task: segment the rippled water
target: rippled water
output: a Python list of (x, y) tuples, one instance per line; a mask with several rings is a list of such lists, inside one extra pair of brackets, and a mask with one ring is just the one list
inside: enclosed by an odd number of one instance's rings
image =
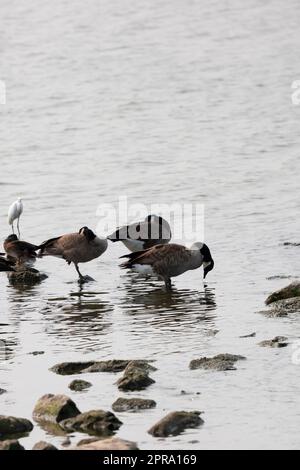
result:
[[(120, 358), (155, 358), (158, 371), (152, 374), (157, 383), (145, 391), (132, 395), (156, 399), (158, 408), (146, 412), (118, 414), (123, 423), (118, 435), (138, 442), (140, 448), (190, 449), (205, 448), (299, 448), (300, 409), (298, 400), (300, 367), (292, 364), (292, 344), (287, 349), (261, 349), (256, 343), (279, 334), (287, 336), (291, 343), (300, 339), (299, 318), (267, 319), (258, 313), (267, 294), (291, 281), (280, 276), (299, 276), (299, 246), (283, 246), (283, 241), (299, 242), (299, 133), (300, 107), (291, 105), (291, 83), (299, 77), (299, 3), (295, 0), (228, 2), (186, 0), (140, 1), (29, 1), (1, 0), (0, 77), (7, 85), (7, 105), (0, 105), (1, 170), (0, 177), (0, 238), (7, 236), (6, 214), (8, 205), (21, 194), (26, 208), (22, 220), (23, 236), (34, 243), (85, 226), (97, 227), (96, 209), (100, 203), (116, 203), (120, 195), (127, 195), (132, 203), (198, 202), (205, 204), (205, 237), (216, 263), (204, 286), (201, 272), (190, 272), (176, 280), (173, 294), (166, 293), (159, 282), (140, 280), (118, 269), (119, 257), (127, 251), (122, 246), (111, 245), (102, 258), (81, 268), (97, 280), (79, 289), (74, 270), (57, 259), (40, 260), (38, 267), (50, 276), (42, 285), (26, 289), (9, 286), (5, 273), (0, 276), (0, 338), (7, 343), (7, 359), (0, 362), (0, 386), (9, 392), (0, 396), (0, 413), (29, 417), (39, 396), (49, 392), (69, 394), (83, 411), (95, 408), (109, 409), (118, 394), (113, 373), (83, 376), (94, 384), (87, 393), (70, 392), (67, 387), (72, 378), (56, 376), (47, 369), (61, 360)], [(205, 426), (173, 438), (155, 439), (147, 434), (147, 429), (170, 410), (204, 410)], [(249, 358), (232, 373), (189, 371), (190, 359), (221, 352), (242, 354)], [(41, 437), (59, 445), (64, 437), (48, 435), (38, 425), (23, 442), (28, 449)], [(255, 330), (256, 338), (238, 338)], [(45, 351), (44, 355), (30, 356), (31, 351)]]

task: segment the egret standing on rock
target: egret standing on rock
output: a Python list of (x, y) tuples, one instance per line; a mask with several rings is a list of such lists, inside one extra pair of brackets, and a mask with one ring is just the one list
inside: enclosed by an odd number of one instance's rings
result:
[(18, 198), (10, 207), (8, 213), (8, 224), (12, 226), (13, 234), (14, 232), (14, 221), (17, 220), (17, 226), (19, 238), (20, 238), (20, 230), (19, 225), (20, 217), (23, 211), (23, 204), (21, 198)]

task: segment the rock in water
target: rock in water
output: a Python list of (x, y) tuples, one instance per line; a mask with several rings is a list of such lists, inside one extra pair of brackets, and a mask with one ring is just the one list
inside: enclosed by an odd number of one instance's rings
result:
[(91, 387), (92, 385), (91, 383), (83, 380), (74, 380), (69, 384), (69, 388), (74, 391), (82, 391), (87, 389)]
[(146, 361), (131, 361), (127, 366), (122, 377), (117, 381), (118, 389), (125, 391), (135, 391), (142, 390), (146, 388), (155, 382), (149, 375), (149, 370), (157, 370)]
[(29, 269), (16, 270), (18, 271), (8, 273), (8, 277), (10, 284), (15, 285), (27, 285), (31, 286), (40, 283), (49, 277), (47, 275), (36, 270), (31, 268), (27, 268)]
[(33, 425), (30, 421), (26, 419), (9, 416), (0, 415), (0, 437), (10, 436), (14, 434), (21, 434), (26, 433), (32, 431), (33, 427)]
[(155, 437), (167, 437), (171, 435), (174, 436), (179, 434), (188, 428), (195, 428), (205, 423), (200, 416), (202, 412), (196, 411), (192, 412), (180, 411), (178, 412), (171, 412), (152, 427), (152, 428), (147, 432)]
[(47, 394), (40, 398), (37, 403), (34, 409), (33, 413), (33, 417), (35, 421), (40, 422), (45, 422), (58, 423), (69, 418), (73, 418), (80, 414), (80, 412), (75, 404), (68, 396), (64, 395), (59, 395)]
[(195, 359), (191, 361), (189, 366), (192, 370), (196, 369), (215, 370), (219, 371), (236, 370), (234, 366), (235, 362), (246, 359), (245, 357), (240, 355), (224, 354), (220, 354), (216, 356), (211, 358), (204, 357), (199, 359)]
[(32, 449), (33, 450), (39, 450), (37, 451), (46, 450), (58, 450), (55, 446), (51, 444), (44, 441), (40, 441), (36, 443)]
[(272, 303), (277, 301), (300, 296), (300, 283), (299, 281), (295, 281), (287, 286), (271, 294), (265, 301), (266, 305), (268, 305)]
[(261, 311), (258, 313), (261, 313), (268, 317), (272, 318), (281, 317), (286, 317), (291, 314), (300, 313), (300, 297), (292, 297), (294, 298), (290, 298), (283, 300), (281, 300), (271, 303), (270, 308), (267, 310)]
[(259, 343), (259, 346), (263, 347), (280, 348), (287, 347), (289, 343), (285, 342), (287, 341), (287, 338), (282, 336), (278, 336), (270, 340), (266, 340)]
[(130, 360), (110, 360), (106, 361), (100, 361), (78, 362), (65, 362), (57, 364), (50, 369), (51, 371), (56, 373), (60, 375), (70, 375), (82, 373), (101, 372), (119, 372), (125, 369), (130, 362)]
[(7, 390), (0, 388), (0, 395), (5, 394), (3, 393), (7, 393)]
[(110, 439), (98, 440), (90, 440), (90, 442), (83, 443), (79, 443), (76, 447), (70, 450), (95, 450), (138, 450), (136, 443), (128, 441), (118, 438), (108, 438)]
[(25, 450), (25, 448), (20, 444), (18, 440), (7, 440), (3, 441), (0, 441), (0, 451), (3, 450)]
[(83, 432), (95, 435), (105, 436), (107, 435), (111, 435), (121, 427), (122, 423), (113, 413), (107, 411), (99, 410), (93, 410), (77, 415), (76, 417), (64, 420), (60, 422), (60, 426), (65, 430), (69, 432)]
[(157, 406), (155, 401), (150, 399), (132, 398), (124, 398), (120, 397), (113, 403), (112, 408), (114, 411), (118, 412), (135, 411), (153, 408)]

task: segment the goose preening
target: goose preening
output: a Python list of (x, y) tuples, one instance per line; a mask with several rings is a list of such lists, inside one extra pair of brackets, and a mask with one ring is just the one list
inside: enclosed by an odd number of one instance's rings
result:
[(167, 288), (171, 288), (171, 278), (178, 276), (187, 271), (197, 269), (203, 265), (204, 271), (204, 277), (214, 268), (214, 263), (209, 249), (207, 245), (203, 243), (194, 243), (190, 249), (178, 244), (158, 245), (143, 251), (129, 254), (121, 257), (129, 259), (120, 266), (123, 268), (128, 268), (144, 275), (154, 275), (165, 282)]
[(14, 260), (17, 266), (26, 265), (30, 265), (34, 263), (37, 257), (37, 251), (39, 247), (28, 242), (22, 241), (18, 239), (17, 235), (13, 234), (6, 238), (3, 246), (7, 256), (9, 260)]
[(17, 227), (19, 239), (20, 237), (20, 230), (19, 225), (20, 217), (23, 212), (23, 205), (22, 200), (23, 199), (19, 198), (9, 207), (8, 214), (8, 224), (12, 226), (12, 230), (14, 234), (14, 221), (17, 220)]
[(130, 251), (135, 252), (145, 250), (159, 244), (168, 244), (172, 236), (169, 223), (161, 217), (154, 215), (148, 215), (144, 221), (131, 224), (117, 229), (114, 233), (107, 237), (110, 241), (115, 242), (121, 241)]
[(41, 244), (39, 254), (40, 257), (47, 256), (52, 256), (64, 259), (69, 265), (73, 263), (79, 276), (81, 283), (86, 279), (79, 270), (78, 264), (82, 263), (86, 263), (101, 256), (106, 251), (108, 244), (107, 240), (97, 237), (88, 227), (83, 227), (76, 233), (66, 234), (62, 236), (51, 239)]
[(5, 258), (1, 257), (2, 253), (0, 255), (0, 272), (10, 272), (15, 271), (14, 266), (14, 262)]

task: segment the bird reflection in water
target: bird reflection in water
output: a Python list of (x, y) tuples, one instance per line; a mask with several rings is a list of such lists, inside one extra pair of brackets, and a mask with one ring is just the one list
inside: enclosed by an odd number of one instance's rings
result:
[(145, 320), (147, 323), (164, 324), (171, 324), (175, 322), (192, 325), (203, 323), (207, 327), (213, 326), (217, 306), (215, 298), (215, 288), (204, 285), (204, 290), (200, 292), (192, 289), (179, 289), (175, 287), (170, 291), (162, 289), (158, 282), (147, 280), (134, 276), (124, 278), (124, 282), (123, 286), (124, 292), (124, 296), (121, 300), (121, 306), (124, 311), (131, 316), (139, 316), (139, 321)]

